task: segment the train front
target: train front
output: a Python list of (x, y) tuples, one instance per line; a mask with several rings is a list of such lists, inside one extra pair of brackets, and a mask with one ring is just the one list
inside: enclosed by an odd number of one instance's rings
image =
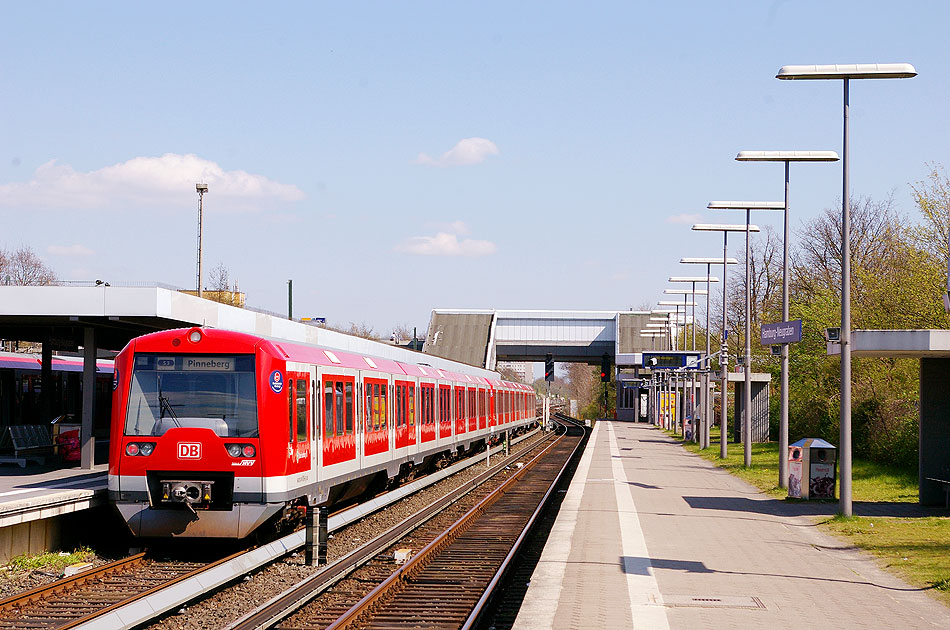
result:
[(109, 497), (136, 537), (191, 537), (244, 538), (282, 508), (282, 504), (264, 501), (263, 458), (259, 421), (259, 402), (264, 399), (259, 374), (270, 374), (277, 365), (270, 353), (260, 351), (260, 337), (223, 331), (194, 328), (153, 333), (133, 340), (116, 358), (109, 470)]

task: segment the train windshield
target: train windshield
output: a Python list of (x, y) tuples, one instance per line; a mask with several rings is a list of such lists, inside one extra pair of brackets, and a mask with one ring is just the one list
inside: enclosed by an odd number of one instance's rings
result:
[(158, 436), (172, 428), (183, 427), (209, 428), (222, 437), (256, 437), (258, 433), (255, 368), (255, 355), (214, 355), (141, 353), (135, 355), (124, 434)]

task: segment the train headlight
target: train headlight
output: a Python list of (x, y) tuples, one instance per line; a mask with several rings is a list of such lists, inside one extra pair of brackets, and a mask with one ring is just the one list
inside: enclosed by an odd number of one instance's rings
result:
[(202, 338), (202, 333), (198, 330), (192, 330), (188, 335), (189, 342), (196, 343), (200, 342)]
[(225, 447), (229, 455), (234, 458), (241, 458), (239, 457), (250, 458), (255, 457), (256, 453), (256, 449), (252, 444), (226, 443)]
[(142, 443), (138, 443), (132, 442), (127, 444), (126, 449), (126, 454), (129, 456), (148, 456), (152, 454), (156, 445), (157, 444), (148, 442)]

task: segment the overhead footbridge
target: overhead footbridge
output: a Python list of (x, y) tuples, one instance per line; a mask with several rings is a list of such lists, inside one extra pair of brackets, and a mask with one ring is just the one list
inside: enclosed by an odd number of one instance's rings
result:
[(494, 369), (498, 361), (544, 361), (547, 354), (551, 354), (556, 362), (575, 362), (598, 365), (606, 353), (617, 367), (640, 365), (640, 354), (645, 351), (669, 349), (669, 339), (641, 336), (641, 332), (649, 331), (651, 312), (645, 311), (473, 310), (437, 309), (432, 311), (423, 353)]

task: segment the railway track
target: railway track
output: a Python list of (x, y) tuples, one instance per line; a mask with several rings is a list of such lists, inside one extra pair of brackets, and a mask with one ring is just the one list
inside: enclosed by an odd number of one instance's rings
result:
[[(56, 630), (70, 628), (101, 628), (111, 630), (116, 628), (138, 626), (184, 603), (227, 584), (291, 552), (300, 546), (302, 531), (258, 549), (236, 553), (212, 562), (157, 561), (142, 553), (0, 600), (0, 629)], [(404, 534), (504, 468), (500, 457), (498, 464), (431, 505), (413, 520), (393, 529), (392, 535)], [(342, 526), (363, 516), (358, 505), (353, 516), (337, 515)], [(422, 488), (429, 483), (424, 480), (419, 483)], [(135, 614), (128, 614), (129, 609), (136, 610)], [(351, 554), (343, 560), (351, 561)]]
[(140, 553), (44, 586), (38, 587), (0, 601), (0, 630), (14, 629), (57, 630), (71, 628), (120, 606), (133, 602), (205, 571), (220, 563), (225, 562), (228, 557), (213, 563), (179, 562), (161, 562), (148, 559), (145, 553)]
[[(452, 509), (433, 506), (440, 516), (410, 534), (412, 541), (395, 531), (381, 535), (377, 541), (341, 560), (338, 567), (328, 566), (325, 576), (318, 576), (289, 590), (232, 625), (229, 630), (267, 628), (384, 628), (407, 627), (448, 628), (471, 627), (490, 601), (494, 591), (566, 465), (582, 442), (583, 429), (575, 427), (507, 478), (499, 487), (466, 499), (470, 505), (455, 504)], [(404, 566), (397, 566), (392, 558), (400, 548), (420, 549)]]

